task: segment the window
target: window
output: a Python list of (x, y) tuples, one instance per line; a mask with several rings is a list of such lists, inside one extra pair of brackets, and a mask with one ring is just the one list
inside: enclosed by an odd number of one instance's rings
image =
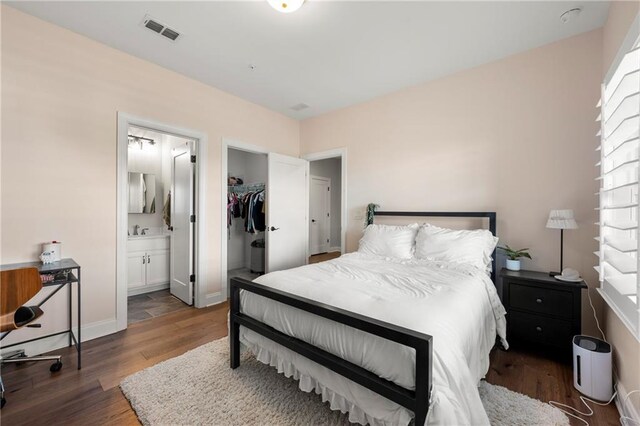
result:
[(600, 167), (599, 216), (599, 236), (600, 250), (596, 252), (600, 260), (597, 268), (601, 285), (600, 293), (638, 340), (640, 340), (640, 314), (638, 300), (640, 293), (640, 282), (638, 278), (638, 253), (640, 240), (638, 222), (639, 205), (640, 111), (640, 41), (636, 33), (634, 37), (628, 36), (623, 49), (622, 57), (610, 72), (602, 87), (599, 119), (601, 124), (599, 149), (601, 161), (596, 165)]

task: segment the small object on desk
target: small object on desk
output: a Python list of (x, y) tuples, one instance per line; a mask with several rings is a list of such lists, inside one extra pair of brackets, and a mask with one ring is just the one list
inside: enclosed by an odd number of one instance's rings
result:
[(49, 252), (51, 257), (53, 262), (60, 261), (62, 257), (62, 253), (61, 242), (55, 241), (43, 243), (43, 247), (42, 248), (43, 252)]
[(555, 278), (562, 281), (569, 282), (582, 282), (583, 280), (580, 276), (579, 272), (577, 270), (570, 268), (565, 268), (562, 272), (562, 274), (556, 275), (553, 277)]
[(503, 269), (500, 275), (503, 279), (502, 301), (507, 311), (507, 339), (512, 347), (526, 347), (543, 351), (548, 354), (557, 356), (570, 361), (572, 352), (572, 337), (581, 334), (581, 291), (587, 287), (584, 281), (574, 282), (561, 281), (549, 276), (547, 272), (537, 272), (523, 270), (516, 272)]
[(48, 251), (46, 251), (41, 253), (40, 257), (39, 257), (43, 264), (51, 264), (55, 262), (55, 257), (53, 253)]
[(55, 279), (54, 275), (50, 274), (40, 274), (40, 276), (42, 283), (46, 283), (51, 282)]

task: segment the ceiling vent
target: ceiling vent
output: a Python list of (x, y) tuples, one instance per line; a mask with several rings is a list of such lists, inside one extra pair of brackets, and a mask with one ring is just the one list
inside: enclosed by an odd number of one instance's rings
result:
[(304, 103), (300, 103), (291, 107), (290, 109), (296, 111), (300, 111), (309, 108), (309, 105), (308, 105)]
[(153, 18), (148, 15), (146, 15), (142, 23), (143, 26), (148, 29), (173, 41), (176, 41), (181, 34), (177, 31), (168, 27), (157, 20)]

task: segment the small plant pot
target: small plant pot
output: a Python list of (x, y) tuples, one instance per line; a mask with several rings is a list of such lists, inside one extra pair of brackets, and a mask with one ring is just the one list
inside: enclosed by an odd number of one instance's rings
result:
[(515, 271), (519, 271), (521, 268), (521, 262), (518, 258), (518, 260), (514, 260), (508, 259), (506, 261), (506, 267), (508, 270)]

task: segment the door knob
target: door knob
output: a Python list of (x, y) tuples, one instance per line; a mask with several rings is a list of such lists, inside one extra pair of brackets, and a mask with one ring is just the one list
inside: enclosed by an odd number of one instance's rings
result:
[(314, 219), (311, 220), (313, 224), (314, 223), (317, 221)]
[(275, 231), (279, 229), (280, 228), (277, 228), (272, 226), (268, 229), (271, 231)]

